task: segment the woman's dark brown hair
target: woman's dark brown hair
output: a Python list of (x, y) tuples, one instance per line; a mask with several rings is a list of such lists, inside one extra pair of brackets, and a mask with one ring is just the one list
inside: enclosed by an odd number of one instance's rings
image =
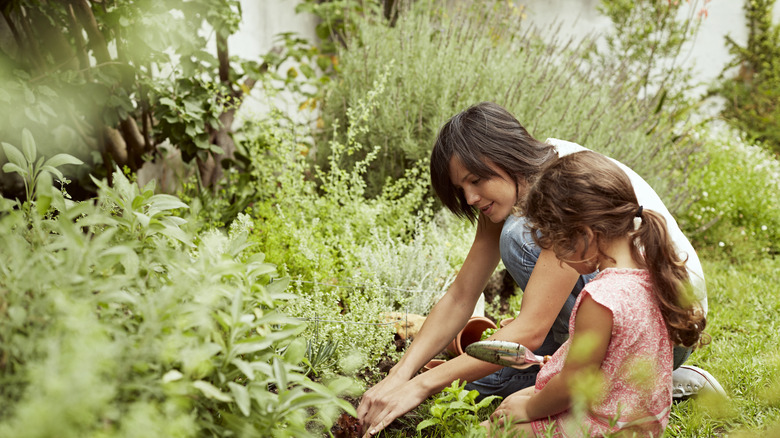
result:
[[(521, 205), (522, 214), (527, 218), (540, 247), (553, 250), (558, 258), (564, 260), (578, 260), (576, 245), (585, 238), (587, 252), (586, 227), (593, 231), (599, 255), (605, 256), (600, 245), (625, 236), (630, 237), (632, 259), (640, 266), (648, 270), (670, 337), (675, 344), (692, 347), (706, 342), (707, 336), (701, 337), (706, 322), (703, 313), (695, 306), (685, 261), (681, 260), (669, 235), (664, 216), (657, 212), (640, 207), (629, 177), (609, 158), (591, 151), (582, 151), (565, 156), (550, 162), (534, 181)], [(634, 220), (638, 213), (642, 222), (635, 231)]]
[(448, 209), (460, 217), (464, 217), (473, 222), (477, 217), (478, 211), (468, 204), (462, 192), (452, 185), (449, 168), (451, 159), (456, 156), (468, 171), (480, 178), (491, 178), (500, 176), (488, 166), (492, 163), (515, 179), (516, 188), (519, 180), (528, 180), (538, 173), (542, 166), (557, 155), (553, 147), (533, 138), (514, 116), (501, 106), (490, 102), (482, 102), (471, 107), (454, 116), (442, 126), (436, 139), (431, 155), (430, 166), (431, 182), (437, 195)]

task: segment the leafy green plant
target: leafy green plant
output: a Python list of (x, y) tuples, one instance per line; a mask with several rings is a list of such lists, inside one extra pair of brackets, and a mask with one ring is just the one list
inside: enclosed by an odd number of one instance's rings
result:
[(485, 340), (494, 334), (497, 330), (498, 329), (486, 329), (482, 334), (480, 337), (480, 340)]
[[(297, 336), (305, 327), (278, 310), (290, 297), (287, 280), (247, 243), (251, 221), (240, 216), (227, 233), (213, 230), (194, 235), (180, 215), (188, 206), (172, 196), (154, 194), (153, 186), (139, 188), (118, 171), (113, 174), (114, 186), (98, 180), (98, 197), (93, 201), (67, 203), (52, 190), (50, 210), (13, 208), (13, 203), (0, 203), (0, 317), (0, 436), (123, 436), (140, 434), (162, 436), (225, 436), (231, 434), (270, 436), (311, 436), (329, 425), (340, 409), (355, 415), (353, 406), (337, 396), (351, 390), (352, 380), (341, 378), (317, 384), (306, 377), (301, 365), (307, 345)], [(30, 192), (41, 193), (45, 178), (38, 178)]]
[(82, 165), (82, 161), (68, 154), (58, 154), (47, 159), (38, 156), (38, 149), (34, 137), (28, 129), (24, 128), (22, 132), (22, 151), (7, 142), (2, 142), (2, 147), (8, 162), (3, 165), (2, 170), (6, 173), (16, 173), (23, 179), (26, 197), (23, 204), (28, 206), (37, 197), (39, 201), (40, 212), (43, 213), (48, 210), (51, 198), (46, 195), (51, 192), (50, 188), (53, 178), (57, 177), (63, 187), (70, 182), (58, 168), (64, 165)]
[[(338, 342), (339, 349), (334, 355), (333, 369), (344, 371), (373, 367), (392, 343), (392, 328), (384, 323), (384, 313), (394, 311), (427, 312), (438, 292), (446, 289), (453, 276), (453, 267), (461, 263), (468, 249), (459, 235), (473, 232), (473, 228), (445, 217), (433, 222), (424, 161), (409, 169), (404, 176), (388, 185), (382, 194), (374, 197), (367, 196), (363, 176), (371, 166), (371, 156), (351, 165), (342, 165), (341, 158), (363, 148), (357, 141), (357, 134), (370, 126), (372, 106), (385, 90), (385, 81), (380, 78), (375, 85), (375, 91), (365, 96), (365, 104), (355, 106), (349, 113), (346, 144), (333, 139), (332, 165), (327, 169), (313, 167), (303, 154), (301, 145), (311, 132), (309, 127), (290, 123), (275, 113), (270, 120), (246, 126), (239, 145), (249, 161), (244, 192), (252, 196), (247, 210), (254, 220), (251, 239), (283, 273), (293, 279), (292, 286), (298, 298), (286, 303), (285, 312), (300, 318), (338, 321), (309, 326), (306, 335), (324, 342)], [(427, 246), (430, 241), (440, 242), (438, 247)], [(216, 203), (218, 210), (225, 204)]]
[[(238, 30), (242, 12), (239, 0), (170, 0), (151, 2), (138, 0), (58, 2), (45, 2), (22, 0), (7, 5), (2, 12), (8, 31), (2, 35), (0, 70), (0, 103), (7, 107), (19, 107), (23, 110), (9, 112), (0, 122), (0, 138), (18, 144), (18, 129), (22, 126), (39, 133), (40, 139), (51, 151), (64, 150), (88, 162), (99, 174), (110, 176), (114, 164), (135, 171), (146, 162), (161, 157), (159, 146), (166, 144), (180, 152), (186, 162), (197, 161), (201, 185), (211, 186), (222, 176), (221, 160), (233, 158), (235, 147), (231, 134), (236, 111), (258, 82), (277, 82), (292, 90), (300, 82), (294, 79), (300, 72), (313, 78), (317, 76), (311, 66), (319, 49), (291, 34), (283, 35), (277, 47), (258, 61), (230, 56), (228, 39)], [(301, 64), (290, 73), (276, 71), (289, 58)], [(312, 79), (310, 86), (320, 83)]]
[(690, 45), (694, 40), (702, 21), (706, 17), (708, 0), (666, 1), (644, 0), (601, 0), (598, 10), (612, 21), (612, 27), (604, 36), (604, 46), (593, 52), (598, 63), (625, 65), (626, 80), (637, 84), (640, 96), (656, 102), (658, 110), (666, 109), (676, 118), (684, 117), (692, 109), (691, 96), (685, 95), (697, 84), (692, 81), (692, 67), (686, 67), (683, 62), (686, 50), (691, 50)]
[(456, 436), (460, 437), (469, 436), (486, 436), (486, 429), (479, 427), (478, 414), (480, 410), (488, 408), (495, 400), (500, 400), (501, 397), (495, 396), (486, 397), (478, 402), (476, 400), (479, 394), (477, 390), (465, 391), (466, 382), (462, 382), (456, 380), (436, 397), (430, 407), (431, 418), (424, 420), (417, 425), (418, 432), (432, 427), (443, 436)]
[(304, 362), (308, 368), (307, 375), (312, 372), (315, 376), (319, 374), (318, 370), (327, 365), (327, 362), (333, 359), (334, 355), (338, 348), (338, 342), (327, 341), (319, 343), (316, 343), (310, 340), (307, 340), (306, 351)]

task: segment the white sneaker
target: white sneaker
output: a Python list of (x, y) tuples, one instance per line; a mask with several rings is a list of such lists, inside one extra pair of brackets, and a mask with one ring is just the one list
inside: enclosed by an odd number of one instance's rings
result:
[(717, 380), (708, 372), (698, 367), (686, 365), (682, 365), (677, 369), (673, 371), (673, 390), (672, 395), (674, 400), (683, 400), (701, 393), (712, 392), (722, 395), (724, 397), (728, 396)]

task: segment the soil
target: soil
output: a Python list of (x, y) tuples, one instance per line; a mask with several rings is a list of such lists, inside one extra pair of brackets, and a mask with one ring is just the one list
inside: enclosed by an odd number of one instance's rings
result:
[[(516, 284), (507, 271), (504, 269), (493, 274), (485, 288), (484, 293), (486, 302), (493, 302), (498, 296), (499, 306), (499, 314), (505, 314), (509, 312), (509, 300), (515, 293)], [(343, 413), (331, 430), (334, 437), (339, 438), (348, 438), (361, 437), (361, 429), (357, 419), (348, 414)], [(386, 354), (374, 368), (365, 370), (356, 377), (365, 381), (369, 385), (376, 384), (397, 363)], [(416, 434), (416, 426), (423, 417), (415, 409), (395, 421), (385, 429), (389, 432), (407, 432), (412, 436)], [(405, 350), (408, 342), (396, 334), (391, 348), (398, 352)], [(360, 398), (346, 398), (350, 403), (357, 408)], [(497, 324), (492, 315), (485, 315)]]
[[(489, 280), (484, 290), (485, 302), (492, 303), (498, 297), (500, 303), (498, 311), (499, 315), (504, 315), (509, 313), (510, 304), (509, 300), (515, 293), (516, 284), (511, 276), (505, 268), (494, 273)], [(493, 315), (485, 315), (497, 324), (499, 323)]]

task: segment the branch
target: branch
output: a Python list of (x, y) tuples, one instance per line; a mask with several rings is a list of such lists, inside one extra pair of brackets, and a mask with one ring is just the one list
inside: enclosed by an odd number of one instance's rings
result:
[(131, 162), (128, 162), (128, 158), (127, 145), (119, 131), (113, 128), (106, 127), (104, 131), (105, 150), (110, 156), (119, 166), (128, 165), (135, 171), (135, 163)]
[[(90, 65), (85, 42), (81, 32), (81, 28), (78, 23), (73, 6), (69, 4), (68, 6), (69, 18), (71, 22), (71, 34), (73, 37), (76, 44), (77, 52), (77, 56), (79, 60), (79, 65), (81, 69), (88, 69)], [(86, 76), (90, 77), (91, 75), (88, 71)]]
[(219, 65), (219, 77), (221, 82), (225, 84), (229, 84), (229, 74), (230, 70), (229, 61), (229, 55), (227, 42), (227, 38), (221, 35), (221, 32), (217, 32), (217, 54)]
[(84, 30), (86, 31), (89, 38), (89, 44), (97, 61), (101, 63), (109, 62), (111, 59), (104, 36), (100, 31), (88, 0), (72, 0), (78, 10)]
[(3, 8), (2, 14), (12, 34), (17, 45), (17, 50), (22, 50), (24, 46), (24, 43), (12, 18), (10, 16), (7, 8)]

